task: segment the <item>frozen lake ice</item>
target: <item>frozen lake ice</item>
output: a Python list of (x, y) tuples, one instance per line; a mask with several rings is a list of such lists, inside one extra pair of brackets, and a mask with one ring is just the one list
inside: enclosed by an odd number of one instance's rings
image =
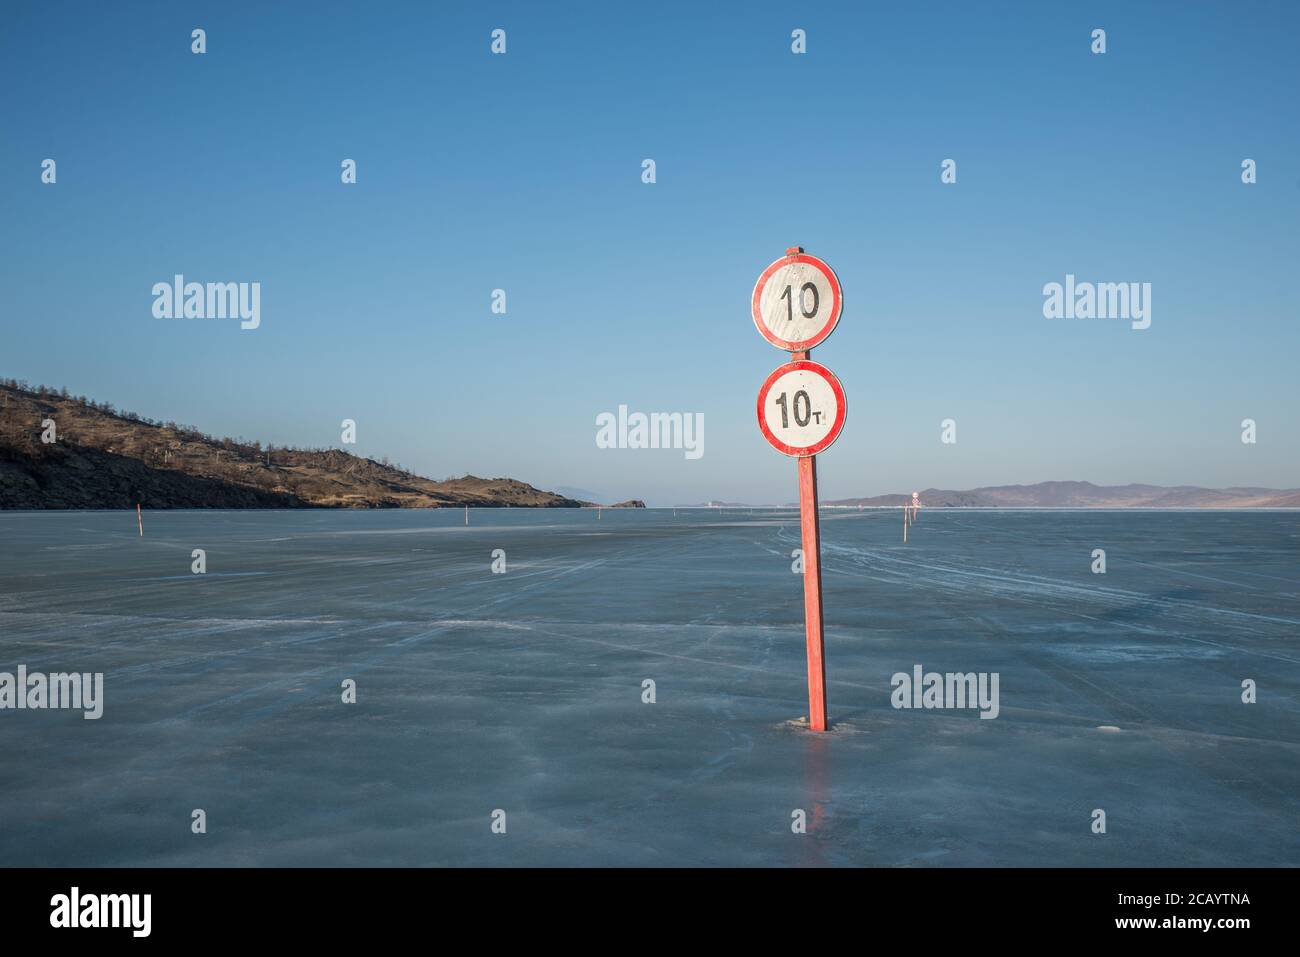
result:
[[(904, 545), (899, 511), (822, 511), (830, 733), (817, 736), (790, 724), (807, 712), (800, 577), (790, 570), (800, 528), (795, 510), (513, 510), (435, 511), (189, 511), (145, 513), (142, 539), (133, 512), (0, 513), (0, 672), (104, 672), (103, 718), (84, 721), (79, 711), (0, 710), (0, 861), (7, 865), (871, 865), (1293, 865), (1300, 861), (1300, 513), (1280, 512), (925, 511)], [(1000, 714), (891, 707), (891, 675), (924, 670), (1000, 674)], [(206, 550), (207, 574), (191, 574), (192, 549)], [(1091, 573), (1093, 548), (1106, 549), (1107, 574)], [(190, 833), (194, 808), (207, 812), (207, 834)], [(1258, 703), (1242, 703), (1242, 680), (1258, 682)], [(341, 702), (343, 680), (356, 680), (357, 703)], [(1105, 810), (1107, 833), (1092, 834), (1093, 809)], [(791, 833), (795, 809), (806, 812), (807, 834)], [(506, 811), (506, 834), (491, 832), (494, 810)], [(492, 573), (493, 550), (505, 550), (506, 573)], [(655, 681), (655, 703), (642, 703), (644, 680)]]

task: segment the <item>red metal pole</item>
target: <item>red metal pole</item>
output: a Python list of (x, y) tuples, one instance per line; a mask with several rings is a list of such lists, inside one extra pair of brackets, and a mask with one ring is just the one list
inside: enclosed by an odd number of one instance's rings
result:
[[(805, 626), (809, 695), (809, 725), (811, 730), (821, 732), (827, 728), (827, 705), (825, 684), (824, 641), (821, 594), (820, 537), (815, 456), (798, 457), (802, 546), (804, 561)], [(811, 359), (811, 349), (790, 353), (793, 361)]]
[(827, 726), (823, 628), (821, 598), (820, 542), (815, 455), (798, 458), (804, 576), (805, 621), (809, 698), (809, 726), (812, 731), (825, 731)]

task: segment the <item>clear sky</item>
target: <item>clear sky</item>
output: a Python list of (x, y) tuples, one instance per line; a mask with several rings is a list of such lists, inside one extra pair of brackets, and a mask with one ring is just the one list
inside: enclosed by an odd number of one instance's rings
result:
[[(1299, 282), (1300, 276), (1300, 3), (1125, 3), (121, 3), (6, 2), (0, 17), (0, 374), (66, 387), (145, 415), (278, 444), (339, 445), (341, 419), (358, 421), (358, 453), (389, 457), (433, 478), (470, 472), (664, 503), (794, 500), (795, 464), (766, 445), (753, 419), (756, 389), (785, 356), (758, 336), (748, 312), (757, 274), (793, 243), (829, 261), (842, 279), (846, 306), (837, 332), (813, 353), (843, 380), (851, 409), (841, 440), (820, 457), (823, 498), (1059, 479), (1167, 484), (1300, 486)], [(194, 281), (260, 281), (262, 327), (154, 319), (151, 287), (179, 273)], [(1081, 281), (1152, 283), (1152, 325), (1043, 318), (1043, 286), (1070, 272)], [(624, 404), (634, 411), (704, 413), (706, 451), (597, 449), (596, 416)], [(942, 419), (957, 420), (957, 444), (940, 443)], [(1242, 419), (1258, 421), (1257, 444), (1240, 442)], [(207, 30), (207, 54), (190, 53), (193, 28)], [(357, 160), (358, 183), (339, 182), (344, 158)], [(489, 52), (492, 29), (506, 30), (507, 54)], [(40, 183), (43, 159), (57, 160), (57, 184)], [(1257, 161), (1258, 183), (1242, 185), (1242, 159)], [(489, 311), (494, 288), (507, 291), (507, 314)], [(957, 183), (940, 183), (942, 160), (956, 160)], [(807, 31), (807, 53), (791, 53), (793, 29)], [(1107, 32), (1107, 53), (1089, 51), (1096, 27)], [(657, 183), (642, 183), (643, 159), (656, 160)]]

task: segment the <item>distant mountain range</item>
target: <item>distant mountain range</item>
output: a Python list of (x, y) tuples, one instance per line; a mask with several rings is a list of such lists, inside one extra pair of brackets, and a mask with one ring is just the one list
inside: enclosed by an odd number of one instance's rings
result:
[[(1156, 508), (1300, 508), (1300, 489), (1276, 489), (1249, 487), (1212, 489), (1190, 486), (1171, 487), (1137, 484), (1118, 486), (1099, 486), (1089, 482), (1071, 481), (1053, 481), (1029, 485), (992, 486), (960, 491), (930, 488), (920, 491), (922, 507)], [(825, 506), (872, 507), (900, 506), (912, 502), (910, 493), (822, 501)]]
[(510, 478), (485, 479), (471, 476), (435, 482), (395, 465), (360, 457), (338, 449), (265, 448), (259, 443), (205, 435), (193, 427), (155, 421), (55, 390), (0, 379), (0, 509), (150, 508), (278, 508), (303, 507), (384, 508), (453, 507), (581, 507), (590, 503), (547, 492)]

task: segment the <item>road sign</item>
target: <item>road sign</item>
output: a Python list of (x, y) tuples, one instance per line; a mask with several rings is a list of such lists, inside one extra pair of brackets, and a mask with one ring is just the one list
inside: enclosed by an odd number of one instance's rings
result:
[(842, 309), (842, 291), (837, 277), (827, 264), (796, 246), (788, 248), (785, 256), (765, 268), (752, 292), (751, 315), (757, 329), (770, 343), (793, 353), (792, 361), (775, 369), (764, 381), (757, 398), (758, 426), (769, 443), (785, 455), (796, 457), (799, 487), (809, 707), (808, 724), (811, 731), (824, 732), (827, 728), (827, 712), (820, 558), (820, 537), (816, 455), (834, 443), (843, 428), (848, 406), (842, 385), (827, 368), (809, 359), (809, 350), (826, 339), (835, 328)]
[(778, 348), (793, 352), (805, 351), (824, 341), (835, 328), (842, 310), (842, 293), (839, 281), (832, 269), (819, 258), (803, 253), (799, 247), (792, 247), (786, 256), (774, 262), (763, 271), (754, 287), (751, 304), (752, 318), (760, 334)]
[(813, 456), (825, 450), (837, 439), (843, 427), (847, 411), (846, 397), (842, 385), (830, 370), (818, 363), (808, 360), (796, 360), (780, 366), (768, 376), (758, 393), (757, 414), (759, 428), (769, 443), (781, 453), (796, 457)]

